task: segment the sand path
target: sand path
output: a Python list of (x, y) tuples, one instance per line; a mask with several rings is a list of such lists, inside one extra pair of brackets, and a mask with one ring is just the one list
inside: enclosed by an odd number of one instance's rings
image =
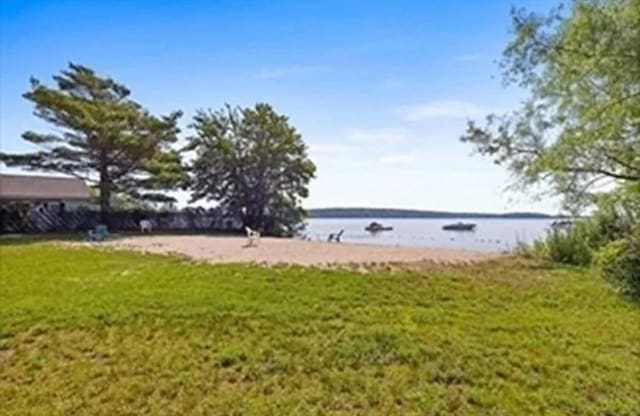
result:
[(433, 262), (445, 264), (455, 264), (476, 262), (498, 257), (498, 253), (488, 253), (454, 249), (383, 246), (357, 244), (316, 242), (290, 239), (262, 238), (254, 247), (247, 247), (247, 239), (238, 237), (202, 236), (156, 236), (127, 237), (100, 243), (100, 245), (119, 249), (129, 249), (159, 254), (176, 253), (197, 260), (215, 263), (249, 263), (315, 265), (387, 263)]

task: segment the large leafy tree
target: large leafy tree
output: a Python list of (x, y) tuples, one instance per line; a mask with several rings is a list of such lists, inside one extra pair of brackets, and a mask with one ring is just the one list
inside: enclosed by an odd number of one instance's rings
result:
[(297, 231), (304, 217), (304, 212), (300, 205), (302, 199), (308, 197), (308, 185), (315, 173), (315, 167), (307, 154), (307, 148), (300, 135), (289, 123), (288, 118), (275, 112), (269, 105), (261, 103), (252, 108), (234, 108), (227, 106), (218, 111), (199, 111), (195, 117), (193, 126), (195, 133), (186, 149), (195, 151), (195, 158), (191, 167), (193, 200), (206, 199), (218, 202), (221, 208), (248, 226), (272, 234), (291, 234)]
[(91, 69), (81, 65), (69, 64), (68, 69), (53, 77), (56, 86), (49, 87), (32, 78), (31, 88), (23, 97), (34, 104), (36, 116), (52, 125), (52, 130), (44, 134), (26, 130), (22, 138), (40, 149), (28, 154), (0, 154), (0, 160), (9, 166), (20, 166), (30, 170), (54, 171), (75, 176), (93, 183), (99, 191), (99, 199), (103, 220), (107, 221), (112, 196), (118, 194), (134, 199), (163, 200), (172, 199), (160, 191), (174, 186), (185, 178), (179, 153), (171, 148), (179, 131), (176, 123), (182, 112), (174, 112), (166, 116), (154, 116), (130, 98), (130, 92), (126, 87), (110, 78), (101, 77)]
[(477, 152), (493, 157), (496, 163), (506, 165), (515, 176), (515, 184), (526, 187), (543, 184), (552, 186), (544, 188), (563, 196), (568, 208), (583, 208), (604, 193), (621, 193), (632, 199), (640, 197), (640, 0), (574, 0), (567, 9), (557, 8), (545, 16), (521, 10), (513, 10), (513, 37), (505, 50), (502, 62), (506, 84), (515, 84), (528, 90), (529, 96), (520, 109), (510, 114), (489, 116), (485, 126), (471, 122), (462, 140), (473, 144)]

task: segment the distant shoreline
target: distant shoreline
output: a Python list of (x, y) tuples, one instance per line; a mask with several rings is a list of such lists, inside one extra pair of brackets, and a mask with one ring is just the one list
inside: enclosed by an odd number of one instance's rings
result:
[(551, 219), (566, 218), (565, 216), (531, 212), (484, 213), (468, 212), (433, 211), (421, 210), (399, 209), (370, 208), (323, 208), (319, 209), (309, 209), (308, 214), (310, 219), (350, 219), (373, 218), (404, 219), (472, 219)]

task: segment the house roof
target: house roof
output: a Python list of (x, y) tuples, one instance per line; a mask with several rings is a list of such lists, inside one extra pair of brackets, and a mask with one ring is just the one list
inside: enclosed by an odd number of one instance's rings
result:
[(39, 176), (13, 175), (0, 174), (0, 199), (5, 200), (87, 200), (90, 196), (89, 188), (83, 180), (75, 178), (61, 177)]

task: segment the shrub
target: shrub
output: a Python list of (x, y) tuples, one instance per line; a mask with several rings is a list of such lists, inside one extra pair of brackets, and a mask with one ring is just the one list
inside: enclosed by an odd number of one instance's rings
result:
[(593, 258), (593, 262), (596, 266), (603, 267), (616, 261), (616, 259), (622, 255), (625, 249), (627, 241), (623, 239), (619, 239), (611, 242), (599, 248), (595, 253)]
[(576, 224), (568, 230), (555, 230), (551, 231), (545, 240), (534, 245), (534, 252), (552, 261), (560, 263), (575, 265), (589, 265), (592, 259), (591, 236), (591, 226), (589, 222), (583, 221)]
[(602, 247), (611, 242), (622, 240), (628, 236), (637, 222), (637, 208), (631, 205), (627, 202), (623, 203), (617, 200), (617, 203), (607, 200), (603, 200), (598, 203), (598, 208), (593, 214), (589, 221), (591, 233), (590, 240), (592, 247)]
[(629, 237), (628, 239), (607, 245), (601, 251), (598, 256), (599, 262), (602, 268), (602, 272), (607, 279), (618, 285), (623, 292), (633, 297), (640, 298), (640, 232), (636, 232), (634, 236)]

